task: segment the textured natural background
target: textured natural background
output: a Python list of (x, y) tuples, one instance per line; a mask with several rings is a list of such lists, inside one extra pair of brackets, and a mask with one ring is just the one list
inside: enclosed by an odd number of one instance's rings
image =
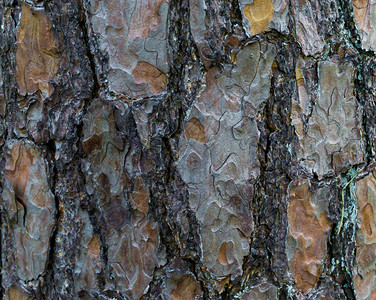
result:
[(376, 299), (376, 37), (376, 0), (0, 0), (0, 162), (1, 298), (6, 299), (289, 299)]

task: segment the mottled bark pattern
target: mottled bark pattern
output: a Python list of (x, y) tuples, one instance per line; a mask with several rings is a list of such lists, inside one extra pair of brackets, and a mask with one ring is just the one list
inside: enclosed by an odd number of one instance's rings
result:
[(54, 0), (1, 0), (0, 8), (0, 298), (5, 299), (360, 299), (376, 299), (376, 2), (371, 0)]

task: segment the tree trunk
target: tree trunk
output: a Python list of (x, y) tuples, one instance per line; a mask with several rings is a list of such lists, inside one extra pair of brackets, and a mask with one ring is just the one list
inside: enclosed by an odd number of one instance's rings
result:
[(371, 1), (344, 0), (306, 1), (290, 0), (1, 0), (0, 5), (0, 51), (1, 263), (1, 296), (5, 299), (372, 299), (376, 296), (376, 172), (375, 168), (376, 132), (376, 4)]

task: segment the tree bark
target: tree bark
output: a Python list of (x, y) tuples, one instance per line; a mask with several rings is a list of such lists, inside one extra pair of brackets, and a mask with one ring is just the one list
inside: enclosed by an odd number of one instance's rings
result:
[(308, 1), (288, 0), (2, 0), (0, 4), (0, 122), (1, 204), (0, 208), (1, 298), (6, 299), (368, 299), (376, 298), (376, 172), (375, 168), (376, 114), (376, 5), (373, 1), (343, 0)]

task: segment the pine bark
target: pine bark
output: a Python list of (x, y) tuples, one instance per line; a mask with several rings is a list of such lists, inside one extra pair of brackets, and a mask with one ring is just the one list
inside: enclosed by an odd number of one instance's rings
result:
[(0, 296), (4, 299), (345, 299), (373, 299), (376, 295), (376, 172), (375, 168), (376, 114), (376, 4), (371, 1), (343, 0), (169, 0), (2, 0), (0, 4), (0, 233)]

